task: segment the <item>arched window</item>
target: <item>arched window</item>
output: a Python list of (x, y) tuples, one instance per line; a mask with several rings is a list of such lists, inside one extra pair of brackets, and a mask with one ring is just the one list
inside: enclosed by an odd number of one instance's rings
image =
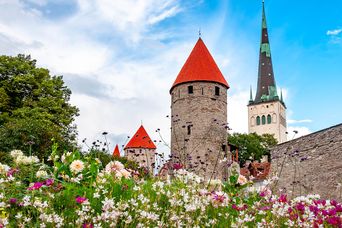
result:
[(255, 117), (251, 117), (251, 125), (254, 126), (255, 124)]
[(260, 116), (257, 116), (256, 120), (256, 124), (259, 125), (260, 125)]
[(272, 119), (271, 115), (267, 115), (267, 124), (271, 124), (272, 123)]
[(264, 114), (262, 117), (262, 125), (265, 125), (266, 123), (266, 118)]
[(276, 123), (277, 121), (277, 116), (278, 115), (274, 114), (272, 116), (273, 123)]

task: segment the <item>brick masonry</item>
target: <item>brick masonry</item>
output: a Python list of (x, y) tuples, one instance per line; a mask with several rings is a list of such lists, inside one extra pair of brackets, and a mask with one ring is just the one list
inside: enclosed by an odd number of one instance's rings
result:
[[(223, 170), (219, 161), (223, 159), (226, 154), (227, 148), (227, 88), (218, 83), (210, 82), (191, 82), (178, 85), (172, 89), (171, 94), (171, 151), (173, 163), (180, 163), (184, 165), (186, 169), (206, 178), (222, 178)], [(189, 95), (188, 86), (193, 86), (193, 93)], [(219, 87), (220, 95), (215, 95), (215, 87)]]
[(279, 172), (279, 179), (277, 189), (283, 189), (291, 196), (296, 196), (306, 194), (319, 194), (324, 198), (331, 198), (341, 200), (341, 188), (338, 188), (338, 183), (342, 183), (342, 124), (340, 124), (335, 126), (301, 137), (297, 139), (280, 144), (271, 150), (272, 160), (272, 172)]

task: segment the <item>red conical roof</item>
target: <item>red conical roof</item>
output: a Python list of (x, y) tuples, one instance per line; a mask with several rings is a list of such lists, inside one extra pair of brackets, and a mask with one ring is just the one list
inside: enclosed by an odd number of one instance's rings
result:
[(152, 140), (151, 139), (142, 125), (141, 125), (137, 132), (134, 135), (125, 147), (124, 149), (135, 148), (154, 149), (156, 149), (156, 147)]
[(200, 81), (205, 81), (216, 82), (221, 84), (228, 88), (230, 87), (221, 72), (210, 53), (200, 37), (197, 42), (190, 55), (183, 66), (176, 79), (172, 86), (170, 92), (177, 85), (187, 82)]
[(116, 146), (113, 152), (113, 157), (120, 157), (121, 156), (119, 150), (118, 144), (116, 144)]

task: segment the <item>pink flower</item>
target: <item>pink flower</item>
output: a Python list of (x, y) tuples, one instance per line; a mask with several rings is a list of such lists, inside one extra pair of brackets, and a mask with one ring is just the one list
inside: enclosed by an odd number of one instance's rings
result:
[(233, 203), (232, 208), (238, 211), (242, 211), (247, 209), (249, 207), (246, 205), (242, 205), (244, 206), (239, 207), (234, 204)]
[(318, 207), (313, 205), (310, 205), (309, 208), (310, 211), (313, 212), (317, 217), (317, 215), (319, 211)]
[(259, 195), (262, 197), (270, 196), (272, 193), (270, 189), (266, 188), (262, 191), (261, 191)]
[(47, 179), (46, 181), (45, 179), (45, 184), (46, 186), (50, 186), (53, 185), (54, 181), (53, 179)]
[(288, 202), (287, 201), (287, 196), (285, 194), (281, 194), (281, 196), (280, 196), (278, 201), (284, 203)]
[(94, 226), (90, 223), (84, 223), (82, 226), (82, 228), (93, 228)]
[(10, 204), (16, 204), (17, 203), (17, 199), (15, 198), (10, 198), (9, 201)]
[(29, 187), (28, 190), (36, 190), (40, 189), (43, 185), (44, 184), (40, 182), (36, 182), (32, 185), (34, 186)]
[(295, 206), (298, 211), (304, 212), (305, 210), (305, 205), (303, 203), (299, 203)]
[(6, 175), (9, 176), (13, 176), (14, 174), (19, 172), (19, 169), (15, 168), (11, 168), (7, 173)]
[(336, 216), (332, 217), (330, 217), (326, 220), (328, 224), (340, 227), (342, 225), (341, 218)]
[(87, 200), (87, 198), (78, 196), (76, 198), (76, 202), (80, 204), (81, 204)]
[(273, 207), (271, 206), (264, 206), (259, 209), (262, 211), (264, 211), (269, 210)]
[(174, 170), (178, 170), (183, 168), (183, 165), (179, 163), (175, 163), (174, 165), (173, 163), (173, 168)]
[(216, 201), (221, 203), (224, 202), (225, 198), (226, 198), (224, 194), (218, 194), (214, 193), (213, 195), (213, 199)]

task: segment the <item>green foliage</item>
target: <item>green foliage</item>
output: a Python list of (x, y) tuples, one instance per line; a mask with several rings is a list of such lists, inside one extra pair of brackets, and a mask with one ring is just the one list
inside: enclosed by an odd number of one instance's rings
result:
[(19, 55), (15, 57), (5, 56), (0, 56), (0, 151), (8, 152), (13, 149), (21, 149), (27, 154), (31, 152), (41, 158), (47, 158), (52, 144), (52, 138), (59, 142), (61, 149), (70, 149), (75, 145), (76, 127), (72, 123), (78, 114), (78, 108), (69, 104), (71, 92), (64, 84), (62, 76), (51, 76), (48, 70), (36, 67), (36, 60), (32, 60), (30, 56)]
[(259, 160), (261, 159), (263, 155), (269, 155), (269, 148), (276, 145), (277, 141), (272, 134), (265, 134), (261, 136), (255, 133), (247, 134), (234, 133), (234, 134), (228, 136), (228, 142), (233, 145), (237, 146), (239, 149), (239, 157), (240, 165), (243, 165), (246, 161), (247, 160)]

